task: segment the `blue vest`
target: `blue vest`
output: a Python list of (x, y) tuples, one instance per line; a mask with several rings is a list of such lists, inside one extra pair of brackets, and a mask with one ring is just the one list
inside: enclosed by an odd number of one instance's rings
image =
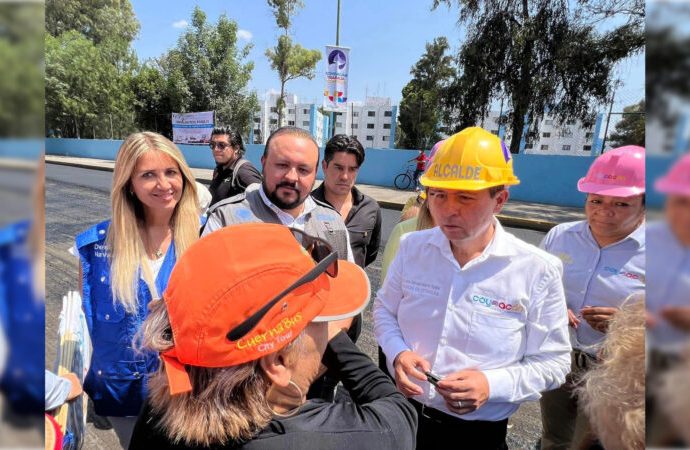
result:
[[(104, 416), (137, 416), (147, 395), (147, 377), (158, 369), (158, 355), (154, 352), (137, 353), (132, 347), (134, 337), (146, 317), (149, 303), (153, 298), (146, 283), (138, 276), (138, 309), (136, 313), (127, 313), (119, 303), (115, 303), (111, 291), (109, 253), (106, 247), (106, 237), (110, 221), (105, 221), (86, 230), (76, 237), (76, 246), (79, 252), (82, 272), (82, 304), (93, 346), (93, 353), (90, 368), (85, 380), (84, 389), (93, 401), (96, 414)], [(174, 245), (171, 244), (165, 256), (164, 261), (155, 282), (159, 295), (165, 290), (171, 272), (176, 260)]]
[(33, 273), (30, 256), (27, 245), (27, 238), (32, 224), (28, 221), (24, 221), (4, 227), (0, 231), (0, 319), (7, 338), (8, 350), (5, 372), (1, 375), (0, 386), (14, 412), (39, 414), (44, 411), (45, 402), (44, 398), (45, 334), (45, 304), (43, 300), (35, 298), (33, 287)]

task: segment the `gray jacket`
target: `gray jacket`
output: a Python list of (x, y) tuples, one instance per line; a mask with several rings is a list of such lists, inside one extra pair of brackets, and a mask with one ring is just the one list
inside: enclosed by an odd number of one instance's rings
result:
[[(214, 204), (208, 211), (208, 219), (202, 231), (202, 237), (223, 227), (235, 224), (257, 222), (282, 224), (281, 220), (270, 207), (265, 204), (260, 193), (260, 183), (249, 186), (245, 192)], [(305, 232), (310, 235), (318, 237), (328, 242), (338, 252), (339, 258), (346, 260), (348, 255), (347, 229), (343, 220), (338, 213), (330, 206), (314, 198), (317, 207), (306, 215), (305, 222)]]

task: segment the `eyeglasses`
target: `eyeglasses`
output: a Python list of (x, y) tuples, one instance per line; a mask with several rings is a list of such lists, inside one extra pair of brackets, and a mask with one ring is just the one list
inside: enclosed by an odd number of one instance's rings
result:
[(231, 341), (236, 341), (240, 339), (250, 332), (268, 312), (273, 306), (290, 293), (300, 287), (315, 280), (321, 275), (325, 273), (331, 277), (337, 276), (338, 270), (337, 259), (338, 261), (338, 255), (327, 242), (319, 238), (311, 236), (300, 230), (289, 228), (293, 235), (299, 234), (301, 238), (302, 246), (309, 252), (311, 256), (317, 263), (317, 265), (267, 303), (258, 311), (228, 332), (226, 336)]
[(212, 151), (216, 147), (217, 147), (221, 150), (225, 150), (226, 148), (231, 147), (231, 144), (222, 142), (215, 142), (211, 141), (210, 143), (209, 141), (209, 147)]

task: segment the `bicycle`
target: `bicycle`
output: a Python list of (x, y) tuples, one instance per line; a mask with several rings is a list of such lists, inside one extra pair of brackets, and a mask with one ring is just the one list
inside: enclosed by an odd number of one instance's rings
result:
[(394, 180), (394, 184), (397, 189), (402, 190), (408, 190), (414, 184), (414, 176), (416, 165), (411, 165), (406, 168), (406, 172), (397, 175)]

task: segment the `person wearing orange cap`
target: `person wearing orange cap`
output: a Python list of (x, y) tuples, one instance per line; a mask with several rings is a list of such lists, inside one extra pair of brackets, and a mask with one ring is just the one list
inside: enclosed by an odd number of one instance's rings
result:
[[(683, 351), (687, 348), (690, 329), (690, 153), (677, 161), (665, 175), (655, 182), (656, 191), (666, 194), (665, 211), (665, 220), (649, 224), (647, 228), (647, 237), (650, 249), (647, 253), (647, 295), (646, 299), (649, 353), (648, 364), (649, 377), (647, 385), (655, 385), (665, 373), (681, 363)], [(648, 412), (647, 446), (664, 447), (672, 445), (681, 433), (670, 426), (671, 421), (659, 412), (661, 405), (654, 394), (647, 398)], [(685, 394), (685, 402), (689, 402)]]
[[(145, 348), (159, 352), (164, 365), (150, 378), (150, 395), (135, 427), (130, 449), (327, 449), (374, 448), (381, 449), (414, 449), (416, 414), (391, 382), (366, 355), (362, 354), (342, 330), (366, 307), (370, 296), (368, 276), (357, 265), (342, 260), (328, 243), (297, 230), (274, 224), (253, 223), (224, 228), (201, 239), (187, 250), (178, 261), (162, 299), (154, 305), (143, 327), (142, 342)], [(329, 369), (337, 372), (352, 396), (352, 402), (340, 403), (306, 400), (306, 392), (319, 374), (322, 359)], [(268, 252), (256, 252), (257, 248), (272, 249)]]
[(520, 183), (513, 171), (511, 154), (498, 137), (478, 127), (470, 127), (448, 138), (441, 146), (420, 181), (427, 191), (427, 202), (436, 227), (403, 236), (396, 256), (377, 295), (374, 307), (375, 335), (386, 356), (388, 367), (402, 393), (409, 397), (419, 416), (417, 449), (445, 448), (450, 443), (467, 448), (506, 449), (507, 421), (523, 402), (538, 399), (541, 392), (561, 385), (568, 370), (570, 346), (568, 340), (560, 260), (506, 232), (495, 217), (508, 199), (506, 186)]
[(626, 146), (607, 151), (592, 163), (585, 177), (578, 180), (578, 191), (586, 193), (585, 210), (586, 220), (561, 224), (550, 230), (541, 243), (542, 248), (559, 257), (564, 265), (563, 280), (567, 303), (567, 315), (573, 349), (571, 367), (566, 384), (543, 395), (541, 402), (543, 432), (541, 442), (541, 449), (566, 449), (575, 448), (586, 439), (590, 429), (587, 418), (578, 406), (578, 399), (573, 390), (581, 376), (595, 364), (597, 353), (605, 338), (609, 322), (628, 296), (645, 290), (645, 149), (637, 146)]

